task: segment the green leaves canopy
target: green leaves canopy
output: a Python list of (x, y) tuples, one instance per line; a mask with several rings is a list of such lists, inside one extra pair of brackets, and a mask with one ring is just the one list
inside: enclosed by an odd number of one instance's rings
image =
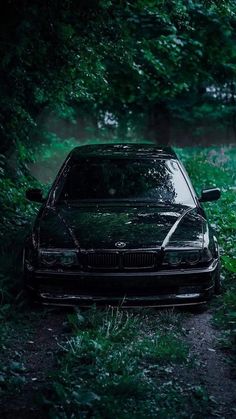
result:
[(2, 149), (6, 150), (20, 141), (29, 145), (41, 137), (39, 117), (43, 111), (52, 109), (60, 116), (74, 118), (73, 108), (80, 112), (88, 112), (103, 122), (105, 112), (109, 111), (119, 119), (123, 116), (127, 119), (134, 119), (140, 116), (142, 125), (150, 125), (150, 117), (155, 119), (156, 109), (163, 109), (173, 116), (187, 120), (199, 119), (203, 103), (211, 103), (203, 113), (224, 115), (229, 120), (235, 116), (234, 98), (236, 66), (235, 30), (236, 22), (236, 2), (212, 2), (184, 0), (172, 1), (151, 0), (119, 1), (107, 0), (80, 2), (73, 0), (63, 1), (25, 1), (8, 0), (1, 15), (0, 44), (1, 59), (0, 70), (1, 81), (0, 92), (0, 128)]

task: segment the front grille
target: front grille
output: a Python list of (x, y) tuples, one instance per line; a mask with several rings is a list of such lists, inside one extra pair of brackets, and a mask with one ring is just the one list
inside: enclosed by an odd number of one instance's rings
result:
[(127, 253), (123, 255), (123, 267), (126, 268), (150, 268), (154, 267), (155, 263), (155, 257), (154, 253), (145, 252), (133, 252), (131, 253)]
[(106, 252), (108, 253), (89, 253), (87, 256), (87, 266), (90, 268), (100, 268), (98, 269), (105, 268), (117, 268), (119, 265), (119, 255), (116, 253)]
[(84, 267), (87, 267), (89, 269), (125, 269), (154, 268), (155, 265), (156, 255), (154, 252), (93, 252), (85, 254), (87, 255), (84, 258)]

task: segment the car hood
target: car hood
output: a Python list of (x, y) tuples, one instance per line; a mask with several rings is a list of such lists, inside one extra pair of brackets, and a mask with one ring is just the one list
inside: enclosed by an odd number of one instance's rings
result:
[[(80, 206), (70, 206), (66, 205), (54, 208), (46, 208), (43, 213), (39, 222), (39, 243), (41, 247), (73, 248), (75, 247), (83, 249), (117, 249), (116, 243), (120, 241), (124, 242), (127, 249), (148, 248), (159, 248), (169, 233), (169, 238), (167, 246), (175, 246), (182, 247), (189, 246), (198, 248), (202, 248), (204, 232), (206, 229), (206, 222), (204, 218), (198, 214), (196, 209), (188, 210), (187, 206), (179, 206), (159, 207), (150, 205), (136, 206)], [(182, 217), (181, 222), (177, 222)]]

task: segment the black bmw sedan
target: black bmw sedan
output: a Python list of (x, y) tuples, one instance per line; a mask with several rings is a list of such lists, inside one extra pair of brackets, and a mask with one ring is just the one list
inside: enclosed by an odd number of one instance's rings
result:
[(72, 150), (59, 172), (46, 199), (40, 189), (29, 189), (26, 194), (29, 200), (42, 203), (31, 234), (27, 239), (24, 252), (24, 263), (25, 283), (32, 297), (46, 304), (88, 306), (92, 304), (121, 304), (126, 307), (139, 306), (166, 306), (195, 305), (207, 302), (220, 286), (220, 266), (217, 240), (200, 202), (217, 200), (221, 195), (218, 188), (203, 190), (199, 199), (183, 166), (172, 149), (143, 144), (83, 145)]

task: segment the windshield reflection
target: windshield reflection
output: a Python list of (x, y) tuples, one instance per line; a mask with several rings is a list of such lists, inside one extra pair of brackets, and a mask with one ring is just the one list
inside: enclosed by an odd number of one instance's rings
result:
[(93, 200), (98, 201), (102, 200), (123, 201), (123, 200), (144, 202), (149, 201), (158, 203), (179, 204), (193, 206), (194, 202), (187, 184), (176, 160), (152, 159), (138, 159), (103, 158), (82, 158), (71, 167), (64, 183), (58, 202), (69, 201), (78, 201)]

